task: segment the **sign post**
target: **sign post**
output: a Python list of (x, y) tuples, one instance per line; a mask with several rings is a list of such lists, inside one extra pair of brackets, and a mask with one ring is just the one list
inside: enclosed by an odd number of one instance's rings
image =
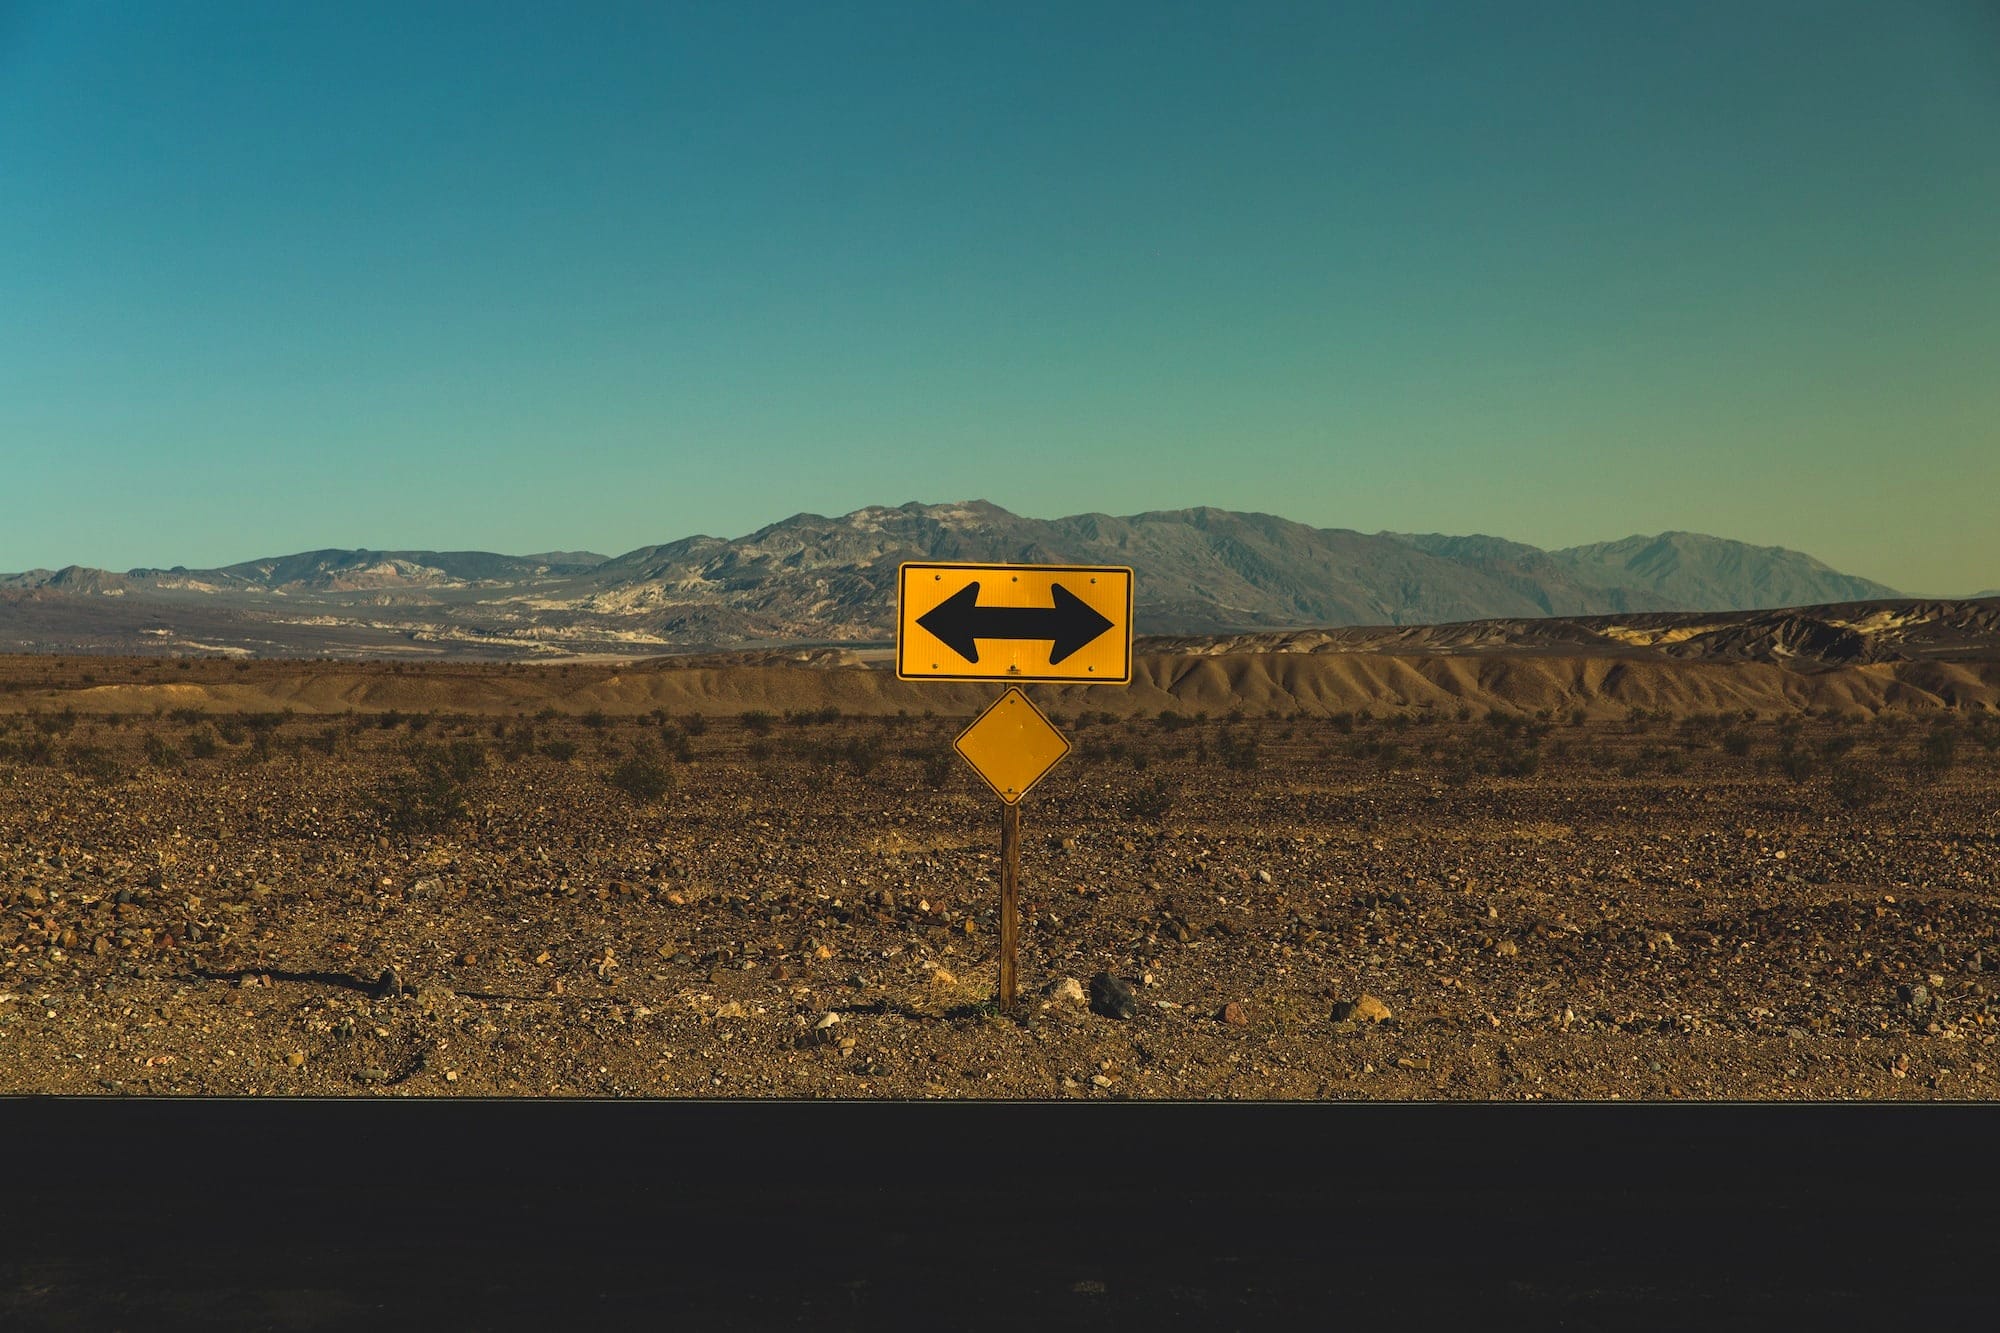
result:
[(1018, 924), (1018, 896), (1020, 809), (1018, 803), (1003, 803), (1001, 807), (1001, 949), (999, 971), (999, 1003), (1003, 1009), (1011, 1010), (1016, 1001)]
[(1011, 1011), (1017, 998), (1020, 801), (1070, 750), (1070, 744), (1018, 687), (1020, 681), (1126, 685), (1132, 674), (1132, 570), (1121, 567), (1037, 566), (907, 563), (899, 568), (896, 668), (899, 679), (1013, 682), (953, 743), (954, 747), (1001, 800), (1001, 915), (998, 1001)]

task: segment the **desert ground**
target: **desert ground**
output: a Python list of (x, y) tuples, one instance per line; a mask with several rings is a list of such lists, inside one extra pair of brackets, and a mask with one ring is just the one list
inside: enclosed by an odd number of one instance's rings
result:
[(1604, 662), (1272, 661), (1149, 657), (1132, 690), (1031, 690), (1077, 747), (1025, 801), (1019, 1003), (996, 1005), (998, 803), (948, 746), (997, 687), (904, 685), (856, 665), (727, 660), (525, 668), (23, 657), (0, 659), (0, 1093), (450, 1096), (1420, 1099), (1989, 1099), (2000, 1095), (2000, 713), (1872, 675), (1786, 676), (1774, 666), (1606, 669)]

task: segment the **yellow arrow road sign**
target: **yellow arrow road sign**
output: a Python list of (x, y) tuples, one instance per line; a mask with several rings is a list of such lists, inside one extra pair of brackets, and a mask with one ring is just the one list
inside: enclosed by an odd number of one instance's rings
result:
[(954, 741), (954, 747), (1007, 804), (1015, 804), (1070, 751), (1070, 743), (1018, 688), (1010, 688)]
[(1132, 674), (1132, 569), (1122, 567), (905, 563), (899, 568), (897, 676), (907, 679), (1038, 681), (1126, 684)]

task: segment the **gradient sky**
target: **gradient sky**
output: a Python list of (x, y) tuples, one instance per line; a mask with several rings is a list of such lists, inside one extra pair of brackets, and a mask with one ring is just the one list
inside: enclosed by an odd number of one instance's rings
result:
[(1914, 593), (1963, 593), (2000, 584), (2000, 19), (1991, 0), (1680, 4), (817, 3), (721, 4), (0, 3), (0, 568), (214, 564), (322, 546), (621, 550), (699, 532), (733, 537), (798, 511), (982, 497), (1034, 517), (1217, 504), (1343, 528), (1495, 533), (1549, 547), (1678, 528), (1792, 547)]

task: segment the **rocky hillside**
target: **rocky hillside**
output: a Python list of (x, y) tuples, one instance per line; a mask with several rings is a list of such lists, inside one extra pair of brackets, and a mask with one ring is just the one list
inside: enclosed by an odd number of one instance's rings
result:
[(1801, 553), (1679, 532), (1554, 552), (1487, 536), (1412, 535), (1315, 528), (1270, 515), (1205, 508), (1039, 520), (1019, 516), (986, 502), (865, 508), (839, 517), (799, 514), (735, 540), (696, 535), (607, 559), (585, 551), (517, 557), (480, 552), (322, 550), (207, 569), (43, 570), (0, 577), (0, 651), (217, 651), (250, 655), (391, 653), (499, 657), (724, 649), (796, 643), (878, 643), (890, 637), (895, 566), (911, 559), (1131, 565), (1137, 572), (1136, 628), (1143, 634), (1213, 634), (1326, 626), (1411, 626), (1493, 619), (1695, 610), (1717, 612), (1894, 596), (1884, 585), (1840, 573)]

